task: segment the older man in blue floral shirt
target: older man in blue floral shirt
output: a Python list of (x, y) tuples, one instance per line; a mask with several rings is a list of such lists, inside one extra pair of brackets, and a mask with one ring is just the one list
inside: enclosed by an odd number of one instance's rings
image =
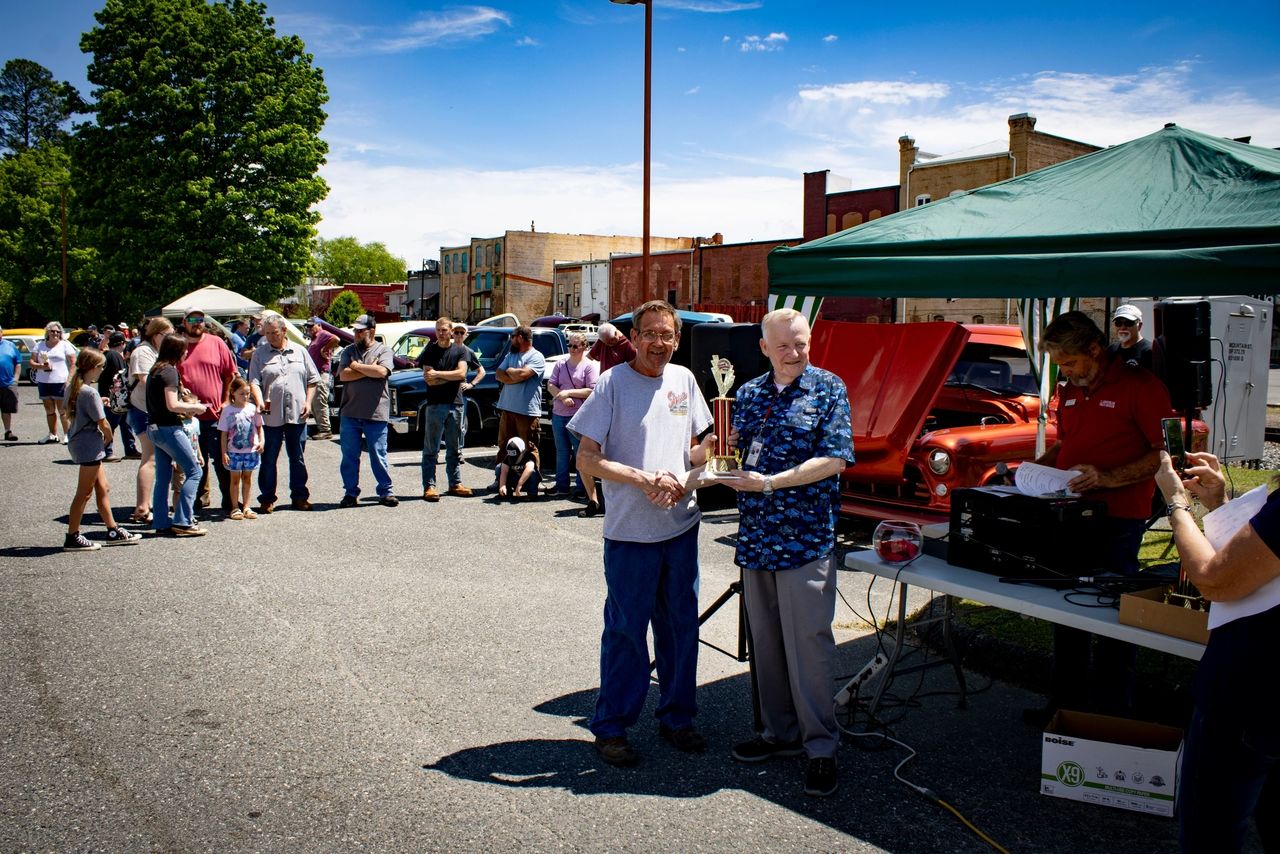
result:
[(805, 316), (791, 309), (780, 309), (764, 316), (761, 347), (773, 370), (743, 385), (738, 391), (731, 435), (743, 460), (742, 470), (721, 481), (739, 491), (740, 526), (735, 561), (744, 571), (744, 594), (759, 690), (763, 731), (757, 738), (735, 746), (732, 756), (743, 763), (806, 755), (805, 793), (817, 796), (831, 795), (839, 786), (835, 754), (839, 743), (833, 696), (834, 637), (831, 629), (836, 601), (835, 524), (839, 501), (839, 473), (854, 460), (848, 394), (839, 377), (809, 364), (810, 327)]

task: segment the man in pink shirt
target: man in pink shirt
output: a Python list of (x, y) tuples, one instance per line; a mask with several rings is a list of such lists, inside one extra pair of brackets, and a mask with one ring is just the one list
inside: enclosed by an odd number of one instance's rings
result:
[(207, 508), (210, 502), (209, 463), (213, 461), (220, 488), (223, 513), (229, 513), (234, 503), (230, 490), (229, 473), (223, 465), (219, 433), (217, 424), (231, 381), (238, 373), (234, 357), (221, 338), (206, 332), (204, 311), (191, 309), (184, 314), (184, 332), (188, 340), (188, 349), (185, 357), (178, 367), (183, 386), (208, 407), (199, 418), (201, 454), (203, 458), (203, 469), (197, 504), (201, 508)]

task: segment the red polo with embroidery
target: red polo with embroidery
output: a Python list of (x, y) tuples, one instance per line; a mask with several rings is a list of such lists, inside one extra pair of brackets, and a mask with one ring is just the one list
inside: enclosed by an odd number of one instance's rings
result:
[[(1151, 371), (1112, 358), (1103, 369), (1101, 382), (1091, 390), (1067, 384), (1059, 385), (1057, 410), (1058, 438), (1061, 445), (1056, 464), (1061, 469), (1070, 469), (1077, 464), (1090, 464), (1104, 472), (1134, 462), (1152, 450), (1164, 448), (1161, 419), (1170, 415), (1172, 407), (1166, 386)], [(1109, 516), (1145, 520), (1150, 514), (1155, 485), (1153, 477), (1123, 487), (1095, 490), (1085, 493), (1085, 497), (1106, 502)]]

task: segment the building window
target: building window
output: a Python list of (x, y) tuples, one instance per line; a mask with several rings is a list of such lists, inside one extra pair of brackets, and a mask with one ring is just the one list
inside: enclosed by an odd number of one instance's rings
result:
[(462, 264), (461, 268), (461, 272), (466, 273), (468, 272), (468, 263), (469, 253), (461, 253), (461, 260)]
[(450, 256), (446, 255), (444, 256), (443, 271), (446, 275), (450, 272), (449, 265)]
[(831, 234), (836, 232), (837, 228), (837, 218), (835, 214), (831, 214), (829, 213), (826, 218), (826, 234)]
[(972, 315), (972, 322), (975, 324), (984, 324), (985, 320), (984, 315), (978, 314)]
[(938, 322), (946, 321), (944, 315), (940, 314), (935, 314), (933, 317), (933, 321)]
[(930, 194), (921, 194), (916, 196), (915, 202), (915, 206), (924, 206), (932, 201)]
[(492, 290), (493, 285), (491, 272), (487, 272), (484, 274), (485, 284), (485, 290)]
[(474, 282), (474, 291), (479, 292), (482, 290), (482, 279), (480, 274), (476, 272)]
[(502, 245), (500, 242), (496, 242), (493, 246), (494, 258), (494, 263), (496, 264), (500, 263), (501, 259), (502, 249)]
[(843, 215), (841, 223), (842, 229), (847, 229), (859, 225), (863, 222), (862, 214), (858, 212), (848, 212)]

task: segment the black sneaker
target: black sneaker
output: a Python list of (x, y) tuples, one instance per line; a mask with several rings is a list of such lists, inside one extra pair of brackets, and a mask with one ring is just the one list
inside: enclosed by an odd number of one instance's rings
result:
[(707, 744), (705, 737), (695, 729), (692, 725), (674, 729), (660, 724), (659, 735), (681, 751), (687, 753), (701, 753), (705, 751)]
[(349, 508), (356, 507), (358, 503), (357, 497), (352, 495), (344, 495), (339, 504), (339, 507), (344, 508)]
[(758, 736), (753, 740), (741, 743), (734, 747), (731, 754), (735, 760), (746, 763), (757, 763), (776, 758), (789, 758), (803, 755), (803, 749), (800, 742), (777, 743), (768, 741)]
[(382, 496), (379, 500), (380, 505), (390, 507), (398, 507), (399, 502), (396, 496), (392, 495)]
[(133, 532), (127, 531), (121, 527), (108, 528), (107, 534), (106, 545), (131, 545), (140, 542), (142, 538), (140, 534)]
[(590, 502), (587, 507), (579, 511), (577, 515), (580, 518), (589, 518), (594, 517), (601, 512), (601, 508), (598, 502)]
[(74, 534), (69, 533), (65, 535), (63, 549), (65, 551), (87, 551), (98, 550), (101, 548), (101, 544), (91, 541), (84, 537), (82, 533), (78, 532)]
[(808, 796), (825, 797), (834, 793), (839, 785), (837, 765), (835, 757), (817, 757), (809, 759), (806, 770), (804, 791)]

